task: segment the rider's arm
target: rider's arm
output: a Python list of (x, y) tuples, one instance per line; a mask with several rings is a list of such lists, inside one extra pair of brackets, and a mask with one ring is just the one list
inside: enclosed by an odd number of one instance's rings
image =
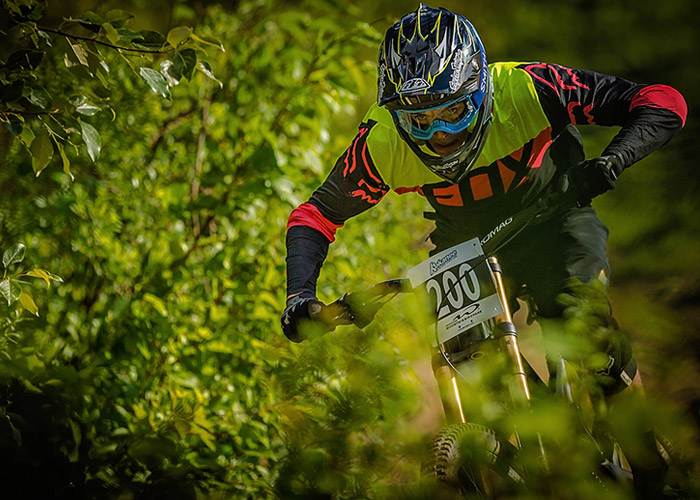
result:
[(297, 297), (312, 299), (316, 299), (316, 282), (330, 243), (334, 241), (336, 230), (342, 226), (346, 220), (376, 205), (388, 191), (389, 187), (383, 182), (373, 163), (365, 143), (371, 127), (363, 123), (350, 146), (338, 160), (326, 180), (313, 194), (309, 200), (293, 210), (288, 220), (286, 245), (287, 249), (287, 300)]
[(576, 125), (593, 124), (608, 126), (621, 126), (620, 130), (604, 151), (602, 155), (616, 155), (620, 160), (620, 171), (664, 145), (684, 125), (687, 113), (686, 103), (681, 94), (671, 87), (664, 85), (646, 85), (634, 83), (624, 79), (608, 75), (550, 64), (537, 63), (520, 66), (531, 75), (541, 104), (551, 123), (556, 127), (571, 123)]

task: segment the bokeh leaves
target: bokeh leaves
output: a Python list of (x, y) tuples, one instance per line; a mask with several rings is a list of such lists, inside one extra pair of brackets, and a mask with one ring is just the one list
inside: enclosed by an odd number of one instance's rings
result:
[[(111, 97), (115, 82), (110, 64), (110, 52), (117, 54), (152, 91), (165, 98), (170, 98), (170, 87), (191, 78), (195, 67), (214, 79), (207, 62), (200, 58), (208, 56), (205, 47), (223, 50), (221, 44), (211, 37), (207, 39), (196, 36), (192, 28), (183, 26), (172, 28), (167, 37), (153, 30), (132, 31), (127, 25), (133, 15), (118, 8), (102, 14), (89, 11), (76, 18), (65, 18), (58, 27), (40, 26), (46, 4), (38, 0), (5, 0), (4, 9), (12, 21), (11, 29), (2, 35), (3, 43), (20, 44), (29, 39), (32, 48), (20, 48), (11, 53), (4, 62), (0, 60), (0, 119), (11, 133), (24, 145), (32, 160), (32, 168), (37, 176), (49, 165), (57, 149), (65, 172), (70, 174), (70, 160), (65, 151), (70, 145), (77, 155), (83, 146), (94, 163), (99, 159), (102, 138), (96, 127), (85, 119), (103, 110), (115, 115)], [(55, 54), (63, 53), (63, 65), (53, 63), (54, 82), (42, 81), (37, 71), (48, 52)], [(81, 94), (71, 95), (69, 75), (59, 76), (68, 71), (75, 74)], [(162, 61), (159, 70), (141, 64)]]
[[(349, 33), (366, 33), (365, 41), (356, 41), (332, 19), (348, 19), (327, 2), (314, 2), (318, 16), (292, 7), (279, 9), (271, 2), (242, 2), (235, 12), (212, 7), (194, 30), (173, 28), (163, 35), (151, 30), (131, 31), (125, 12), (89, 13), (69, 19), (53, 31), (35, 29), (41, 61), (33, 70), (20, 65), (12, 80), (35, 79), (51, 97), (51, 105), (39, 115), (24, 116), (27, 110), (15, 101), (5, 103), (6, 128), (13, 138), (0, 181), (13, 195), (2, 199), (2, 241), (24, 241), (38, 263), (61, 274), (66, 283), (36, 300), (41, 316), (27, 323), (8, 351), (10, 360), (0, 366), (4, 399), (16, 415), (26, 415), (27, 425), (11, 420), (23, 441), (0, 440), (4, 455), (14, 459), (10, 469), (30, 496), (79, 487), (117, 497), (124, 490), (137, 496), (178, 485), (180, 491), (219, 489), (232, 498), (271, 498), (286, 449), (282, 408), (293, 396), (273, 378), (292, 361), (281, 354), (289, 348), (279, 331), (279, 313), (283, 306), (283, 238), (285, 218), (299, 198), (291, 186), (312, 186), (311, 169), (333, 162), (343, 138), (329, 140), (327, 131), (342, 112), (350, 114), (361, 74), (370, 67), (352, 58), (374, 36), (372, 28), (358, 23)], [(52, 477), (45, 485), (22, 480), (31, 460), (73, 472)], [(40, 178), (24, 175), (34, 139)], [(46, 444), (33, 429), (54, 429), (55, 440)], [(48, 415), (34, 410), (41, 405), (62, 408)], [(297, 29), (287, 30), (286, 20), (294, 17)], [(51, 36), (53, 46), (48, 46), (39, 30)], [(50, 169), (61, 158), (65, 169)], [(217, 39), (228, 41), (225, 53)], [(311, 81), (311, 73), (325, 76)], [(316, 368), (334, 372), (332, 366)]]

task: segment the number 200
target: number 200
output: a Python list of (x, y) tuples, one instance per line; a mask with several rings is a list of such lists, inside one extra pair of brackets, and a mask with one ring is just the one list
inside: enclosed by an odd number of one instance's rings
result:
[[(459, 266), (458, 274), (459, 278), (450, 270), (445, 271), (442, 275), (442, 288), (437, 278), (430, 279), (426, 284), (427, 290), (435, 292), (437, 298), (438, 318), (441, 318), (450, 313), (450, 309), (447, 304), (443, 299), (443, 294), (446, 293), (446, 297), (453, 310), (458, 310), (465, 306), (465, 298), (471, 302), (475, 301), (481, 296), (481, 291), (478, 279), (474, 270), (466, 262)], [(455, 286), (458, 281), (460, 286)]]

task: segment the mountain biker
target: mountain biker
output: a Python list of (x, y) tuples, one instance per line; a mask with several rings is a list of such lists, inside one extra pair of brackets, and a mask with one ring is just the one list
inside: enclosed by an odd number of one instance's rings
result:
[[(323, 306), (316, 296), (316, 281), (337, 229), (348, 219), (378, 204), (390, 188), (399, 194), (414, 192), (426, 198), (434, 211), (425, 215), (436, 222), (430, 237), (436, 253), (477, 235), (485, 235), (566, 175), (579, 206), (567, 209), (551, 219), (530, 225), (499, 253), (499, 261), (508, 266), (517, 295), (526, 293), (539, 318), (561, 318), (564, 308), (557, 298), (563, 293), (576, 294), (574, 282), (604, 281), (610, 270), (605, 248), (608, 231), (589, 204), (593, 198), (613, 188), (618, 177), (628, 167), (663, 145), (684, 125), (687, 109), (682, 95), (670, 86), (637, 84), (618, 77), (543, 62), (500, 62), (488, 64), (483, 44), (472, 24), (463, 16), (442, 8), (436, 10), (423, 4), (388, 29), (378, 54), (378, 101), (368, 109), (353, 141), (309, 200), (293, 210), (289, 218), (287, 236), (287, 304), (282, 317), (282, 330), (293, 341), (304, 340), (301, 325)], [(607, 312), (599, 318), (608, 339), (599, 347), (608, 357), (605, 373), (599, 380), (605, 394), (613, 394), (627, 387), (635, 376), (636, 366), (629, 345)], [(600, 156), (585, 160), (582, 141), (575, 126), (587, 124), (622, 127)]]

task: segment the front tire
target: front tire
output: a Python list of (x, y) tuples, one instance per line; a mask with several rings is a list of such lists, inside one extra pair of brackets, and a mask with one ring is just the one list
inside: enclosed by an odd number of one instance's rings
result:
[(434, 439), (429, 460), (424, 464), (423, 471), (424, 477), (435, 479), (438, 483), (460, 490), (465, 498), (505, 498), (508, 493), (522, 487), (524, 483), (524, 476), (513, 464), (518, 450), (507, 441), (499, 440), (494, 431), (482, 425), (470, 423), (453, 424), (442, 430)]

